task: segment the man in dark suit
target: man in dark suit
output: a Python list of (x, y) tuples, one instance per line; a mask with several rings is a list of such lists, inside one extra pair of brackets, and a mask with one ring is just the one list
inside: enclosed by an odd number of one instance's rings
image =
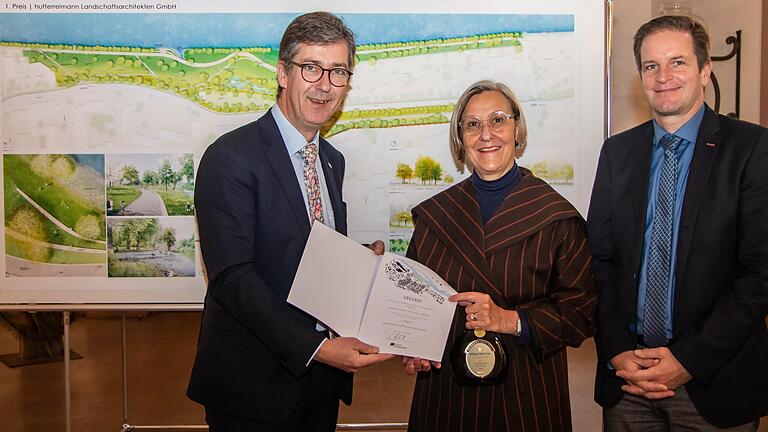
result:
[(653, 120), (608, 139), (602, 147), (588, 217), (590, 244), (594, 257), (599, 295), (598, 312), (596, 400), (604, 409), (604, 424), (607, 431), (721, 430), (756, 431), (760, 417), (768, 412), (768, 336), (765, 319), (768, 312), (768, 129), (716, 114), (704, 102), (704, 89), (710, 78), (709, 37), (702, 25), (687, 17), (662, 16), (643, 25), (634, 36), (634, 52), (644, 91), (652, 110)]
[[(346, 235), (346, 206), (341, 197), (345, 158), (318, 134), (321, 126), (337, 111), (347, 91), (355, 49), (353, 34), (337, 16), (319, 11), (298, 17), (290, 23), (281, 40), (277, 73), (279, 87), (277, 104), (259, 120), (223, 135), (207, 149), (200, 163), (196, 185), (195, 202), (202, 253), (209, 281), (196, 356), (187, 396), (206, 406), (206, 419), (212, 431), (278, 431), (335, 430), (340, 399), (349, 405), (352, 394), (352, 374), (354, 370), (392, 357), (378, 353), (378, 348), (347, 337), (328, 338), (328, 332), (313, 318), (285, 302), (313, 222), (324, 223)], [(383, 253), (383, 243), (377, 242), (378, 253)]]

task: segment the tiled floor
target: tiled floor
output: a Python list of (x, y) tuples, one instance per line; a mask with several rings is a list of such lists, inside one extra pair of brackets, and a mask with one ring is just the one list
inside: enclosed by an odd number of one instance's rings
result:
[[(139, 318), (135, 314), (127, 319), (128, 351), (128, 420), (131, 425), (203, 425), (204, 414), (201, 407), (187, 399), (184, 393), (194, 353), (200, 313), (178, 313), (152, 313)], [(84, 359), (72, 361), (72, 432), (120, 431), (123, 423), (121, 378), (120, 323), (119, 315), (103, 314), (77, 318), (72, 325), (71, 340), (72, 349), (83, 355)], [(63, 363), (54, 363), (12, 369), (0, 364), (0, 432), (65, 431)], [(339, 423), (358, 423), (407, 422), (413, 378), (404, 375), (399, 361), (393, 360), (357, 373), (353, 406), (341, 408)], [(600, 431), (599, 410), (592, 400), (592, 382), (594, 374), (594, 346), (591, 340), (578, 349), (569, 351), (570, 386), (575, 431)], [(18, 352), (17, 342), (7, 329), (0, 327), (0, 354)], [(765, 420), (760, 432), (768, 432)]]

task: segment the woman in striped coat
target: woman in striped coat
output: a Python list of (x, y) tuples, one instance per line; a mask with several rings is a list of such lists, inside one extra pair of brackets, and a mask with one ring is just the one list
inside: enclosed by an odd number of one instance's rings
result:
[[(572, 430), (568, 386), (566, 346), (578, 346), (594, 332), (596, 297), (591, 257), (587, 245), (585, 223), (574, 207), (547, 184), (516, 164), (515, 159), (525, 148), (527, 134), (525, 120), (518, 101), (510, 89), (502, 83), (482, 81), (470, 86), (459, 99), (451, 120), (451, 147), (455, 158), (474, 171), (470, 178), (425, 201), (413, 209), (415, 228), (407, 255), (432, 268), (459, 292), (450, 299), (464, 308), (457, 308), (441, 368), (431, 367), (427, 361), (415, 359), (406, 360), (406, 372), (419, 371), (413, 398), (409, 424), (409, 431), (551, 431)], [(495, 384), (460, 384), (453, 378), (449, 357), (453, 343), (475, 327), (497, 333), (506, 347), (507, 371), (502, 382)]]

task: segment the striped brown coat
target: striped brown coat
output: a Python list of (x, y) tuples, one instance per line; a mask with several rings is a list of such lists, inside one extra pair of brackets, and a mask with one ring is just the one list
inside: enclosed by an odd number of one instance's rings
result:
[(566, 346), (577, 346), (594, 332), (596, 297), (591, 257), (588, 248), (584, 221), (576, 210), (546, 183), (524, 170), (524, 178), (503, 202), (489, 221), (483, 227), (474, 187), (468, 179), (414, 207), (415, 230), (407, 254), (433, 269), (458, 291), (480, 291), (488, 293), (499, 306), (524, 310), (533, 339), (529, 345), (519, 344), (516, 337), (501, 335), (508, 349), (509, 369), (504, 383), (491, 386), (460, 386), (451, 378), (449, 356), (453, 340), (465, 332), (463, 308), (458, 308), (448, 340), (442, 369), (418, 374), (409, 421), (409, 431), (549, 431), (572, 430), (568, 386)]

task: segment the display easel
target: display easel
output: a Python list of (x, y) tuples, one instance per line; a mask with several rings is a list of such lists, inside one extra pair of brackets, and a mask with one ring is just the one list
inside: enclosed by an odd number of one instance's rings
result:
[[(71, 393), (70, 325), (70, 313), (75, 312), (121, 312), (121, 371), (123, 414), (121, 432), (144, 430), (158, 430), (191, 431), (208, 430), (208, 425), (136, 425), (131, 423), (129, 418), (127, 364), (128, 350), (127, 343), (126, 312), (202, 312), (202, 304), (168, 304), (150, 305), (146, 304), (126, 305), (99, 304), (77, 305), (52, 304), (48, 305), (37, 304), (35, 305), (0, 305), (0, 311), (47, 312), (63, 312), (64, 377), (65, 431), (72, 432)], [(337, 430), (377, 430), (406, 429), (408, 423), (390, 423), (379, 422), (375, 423), (346, 423), (337, 425)]]

